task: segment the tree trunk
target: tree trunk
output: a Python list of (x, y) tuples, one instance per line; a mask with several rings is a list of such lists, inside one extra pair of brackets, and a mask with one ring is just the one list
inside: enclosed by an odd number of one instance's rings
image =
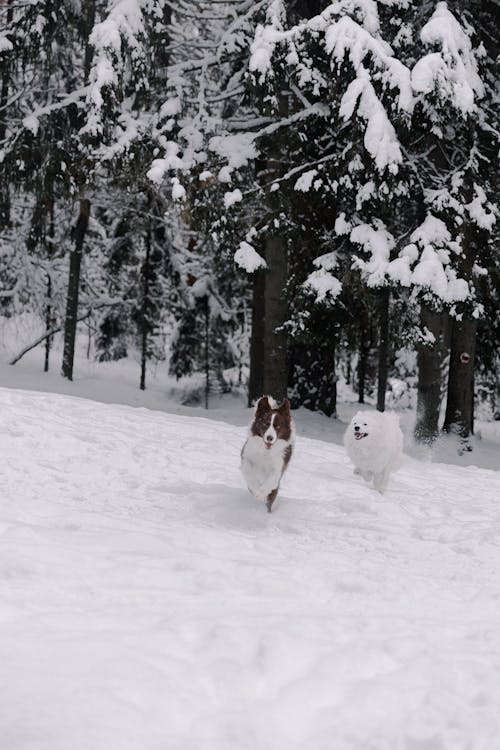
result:
[(385, 411), (385, 402), (387, 386), (389, 366), (389, 314), (390, 292), (388, 289), (381, 289), (379, 293), (379, 337), (378, 360), (377, 410), (381, 412)]
[(265, 255), (267, 266), (265, 274), (264, 302), (263, 371), (263, 393), (271, 396), (280, 401), (286, 396), (287, 388), (287, 361), (286, 336), (282, 328), (286, 320), (287, 308), (284, 293), (287, 275), (286, 243), (282, 236), (274, 235), (267, 238)]
[[(461, 319), (451, 318), (451, 337), (447, 400), (446, 410), (443, 431), (457, 434), (465, 441), (473, 432), (474, 369), (477, 322), (466, 308), (461, 313)], [(459, 257), (459, 275), (470, 282), (472, 278), (473, 266), (477, 259), (478, 247), (478, 238), (472, 223), (464, 220), (461, 231), (461, 247), (462, 251)], [(473, 192), (471, 179), (469, 175), (468, 193), (466, 197), (472, 199)]]
[(204, 298), (204, 302), (205, 346), (205, 409), (208, 409), (209, 405), (210, 383), (210, 310), (208, 294)]
[(151, 244), (151, 235), (149, 229), (146, 235), (146, 253), (142, 267), (143, 285), (143, 292), (140, 321), (141, 321), (141, 366), (140, 389), (145, 390), (147, 358), (148, 333), (149, 329), (148, 318), (149, 284), (150, 274)]
[[(52, 292), (51, 261), (54, 254), (55, 246), (54, 247), (55, 235), (54, 208), (54, 200), (50, 197), (48, 204), (49, 223), (48, 230), (45, 234), (45, 250), (49, 266), (47, 273), (46, 302), (45, 318), (46, 332), (49, 332), (54, 326), (52, 302)], [(53, 340), (50, 334), (45, 340), (44, 373), (49, 371), (50, 352)]]
[(452, 323), (450, 356), (447, 401), (443, 431), (456, 434), (466, 440), (473, 432), (474, 367), (474, 362), (476, 339), (476, 329), (477, 325), (474, 319), (464, 317), (462, 320), (453, 319)]
[[(47, 275), (47, 286), (46, 295), (47, 299), (45, 313), (45, 323), (46, 331), (48, 334), (53, 326), (52, 321), (52, 308), (51, 304), (52, 292), (52, 280), (49, 272)], [(49, 334), (45, 340), (44, 372), (49, 372), (49, 367), (50, 352), (51, 346), (52, 338)]]
[(422, 304), (420, 316), (422, 328), (426, 328), (434, 337), (434, 343), (419, 348), (417, 356), (418, 374), (417, 399), (417, 417), (414, 432), (414, 436), (417, 442), (431, 444), (436, 438), (439, 431), (439, 417), (442, 393), (442, 371), (444, 355), (444, 337), (445, 315), (434, 311), (426, 305)]
[[(288, 376), (287, 359), (287, 342), (283, 327), (287, 317), (287, 306), (285, 298), (285, 289), (288, 273), (286, 240), (279, 219), (281, 208), (279, 192), (269, 190), (267, 194), (268, 216), (268, 231), (265, 241), (265, 250), (264, 254), (267, 266), (264, 274), (263, 341), (263, 377), (262, 390), (264, 394), (271, 396), (280, 401), (286, 396)], [(267, 187), (282, 174), (284, 160), (283, 143), (278, 135), (270, 146), (265, 165), (263, 178)], [(289, 111), (288, 92), (282, 91), (279, 96), (279, 117), (287, 116)]]
[(265, 271), (256, 271), (253, 275), (252, 306), (252, 319), (250, 345), (250, 365), (248, 395), (248, 406), (252, 406), (255, 401), (263, 394), (264, 380), (264, 319), (265, 315), (264, 308)]
[[(287, 307), (285, 299), (285, 287), (287, 279), (287, 252), (286, 241), (279, 223), (280, 205), (279, 191), (274, 192), (268, 191), (267, 198), (269, 230), (265, 240), (264, 256), (268, 267), (263, 271), (255, 273), (253, 302), (251, 351), (250, 355), (251, 367), (249, 387), (249, 404), (262, 394), (269, 395), (280, 401), (286, 396), (288, 376), (287, 365), (287, 347), (286, 336), (282, 329), (287, 317)], [(261, 184), (265, 188), (281, 175), (283, 165), (282, 144), (277, 136), (270, 148), (261, 173)], [(285, 116), (288, 112), (288, 93), (282, 92), (279, 98), (279, 116)]]
[(368, 359), (370, 349), (369, 330), (368, 322), (364, 320), (360, 328), (360, 332), (359, 355), (357, 371), (358, 399), (358, 403), (363, 404), (365, 403), (365, 395)]
[(89, 220), (90, 210), (90, 200), (82, 198), (79, 202), (80, 206), (79, 214), (74, 233), (74, 247), (70, 254), (70, 263), (65, 321), (63, 358), (62, 365), (62, 375), (70, 380), (73, 379), (74, 352), (75, 346), (78, 310), (78, 305), (81, 264), (84, 242)]
[(337, 403), (337, 377), (335, 371), (335, 366), (336, 352), (335, 345), (332, 340), (328, 346), (323, 347), (321, 352), (318, 353), (322, 361), (322, 375), (319, 388), (317, 404), (319, 408), (326, 416), (337, 418), (337, 413), (336, 409)]

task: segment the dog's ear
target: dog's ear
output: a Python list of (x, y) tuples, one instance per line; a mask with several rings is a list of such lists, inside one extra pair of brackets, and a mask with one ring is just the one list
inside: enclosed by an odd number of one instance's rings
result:
[(269, 401), (267, 396), (263, 396), (257, 401), (255, 409), (255, 413), (258, 414), (268, 411), (270, 408)]
[(279, 412), (283, 414), (288, 415), (290, 414), (290, 403), (288, 399), (284, 399), (282, 403), (280, 405), (278, 409)]

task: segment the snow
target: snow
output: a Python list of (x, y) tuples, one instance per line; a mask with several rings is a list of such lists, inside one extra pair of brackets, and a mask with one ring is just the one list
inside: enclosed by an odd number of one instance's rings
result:
[(325, 46), (326, 50), (338, 64), (342, 63), (347, 54), (352, 65), (359, 78), (363, 78), (369, 74), (363, 63), (365, 59), (371, 57), (376, 67), (385, 72), (390, 86), (398, 90), (398, 108), (403, 111), (411, 112), (414, 105), (410, 70), (400, 61), (395, 58), (389, 44), (373, 35), (371, 31), (362, 27), (348, 16), (344, 15), (328, 27), (325, 33)]
[(329, 299), (334, 299), (339, 295), (342, 290), (342, 284), (338, 279), (328, 272), (327, 267), (321, 267), (311, 273), (304, 283), (304, 287), (315, 293), (317, 302), (323, 302)]
[(207, 182), (213, 179), (213, 174), (210, 170), (205, 170), (200, 173), (199, 177), (199, 181), (202, 182)]
[[(460, 245), (452, 237), (444, 222), (431, 214), (428, 214), (423, 222), (410, 236), (410, 244), (403, 249), (401, 255), (401, 262), (405, 262), (416, 261), (408, 282), (418, 287), (429, 290), (440, 300), (446, 303), (452, 303), (466, 300), (470, 295), (469, 285), (465, 279), (458, 278), (455, 269), (450, 266), (450, 252), (454, 254), (460, 253)], [(418, 251), (417, 244), (421, 249), (421, 253), (417, 256)]]
[[(287, 64), (296, 69), (300, 87), (309, 84), (313, 77), (311, 59), (302, 38), (310, 34), (323, 36), (322, 42), (332, 61), (332, 69), (340, 67), (348, 56), (355, 75), (343, 96), (340, 105), (340, 114), (347, 122), (356, 112), (366, 123), (364, 142), (367, 150), (374, 160), (380, 173), (386, 169), (395, 174), (402, 159), (401, 151), (396, 132), (372, 84), (372, 72), (368, 67), (376, 67), (374, 78), (382, 78), (384, 85), (397, 90), (397, 109), (411, 114), (414, 104), (410, 70), (394, 57), (391, 47), (379, 37), (379, 23), (376, 2), (340, 2), (331, 4), (318, 16), (283, 31), (283, 4), (278, 0), (270, 4), (267, 15), (267, 26), (257, 25), (250, 52), (249, 70), (261, 80), (274, 75), (273, 60), (277, 45), (288, 44)], [(305, 175), (297, 181), (295, 189), (306, 192), (312, 184)], [(329, 83), (318, 79), (316, 83), (315, 96)], [(350, 16), (356, 10), (362, 25)]]
[(252, 273), (258, 269), (267, 267), (265, 260), (260, 256), (252, 245), (245, 241), (241, 241), (238, 248), (235, 253), (234, 258), (235, 263), (242, 268), (248, 273)]
[(466, 207), (468, 210), (471, 217), (480, 228), (491, 231), (496, 221), (496, 217), (497, 207), (488, 202), (485, 192), (481, 186), (474, 183), (474, 198)]
[(334, 269), (339, 265), (338, 256), (336, 251), (331, 251), (320, 256), (313, 260), (313, 265), (316, 267), (322, 268), (329, 271)]
[(416, 62), (411, 74), (412, 86), (417, 93), (430, 94), (436, 87), (442, 97), (450, 100), (463, 116), (475, 111), (476, 107), (475, 101), (484, 95), (484, 86), (479, 76), (477, 63), (470, 39), (466, 30), (449, 10), (446, 2), (438, 2), (432, 16), (422, 29), (420, 36), (423, 43), (427, 45), (439, 45), (440, 51), (427, 54)]
[(258, 156), (258, 152), (254, 142), (255, 138), (255, 133), (241, 133), (219, 136), (215, 136), (210, 139), (209, 146), (210, 150), (228, 162), (227, 166), (230, 170), (237, 169), (247, 164), (250, 160), (254, 159)]
[(345, 213), (341, 212), (337, 217), (335, 221), (334, 228), (335, 233), (340, 236), (345, 235), (350, 233), (352, 226), (346, 219)]
[(161, 107), (159, 115), (161, 119), (165, 118), (172, 117), (177, 114), (181, 111), (181, 100), (177, 97), (173, 97), (166, 100)]
[(39, 129), (40, 123), (39, 118), (34, 114), (30, 114), (23, 119), (22, 123), (25, 128), (31, 132), (35, 137), (37, 134)]
[(251, 54), (249, 62), (249, 70), (254, 73), (260, 73), (260, 77), (264, 77), (272, 71), (272, 66), (271, 64), (273, 55), (278, 39), (272, 28), (262, 26), (258, 25), (255, 32), (255, 37), (250, 49)]
[(243, 196), (240, 189), (236, 189), (225, 193), (224, 196), (224, 204), (225, 208), (229, 208), (236, 203), (241, 202), (243, 198)]
[(414, 230), (410, 237), (411, 244), (418, 242), (424, 245), (431, 244), (442, 245), (451, 241), (451, 235), (444, 222), (431, 214), (427, 214), (426, 218), (418, 228)]
[(362, 258), (355, 258), (353, 265), (361, 270), (368, 286), (373, 287), (384, 286), (389, 266), (390, 253), (395, 244), (394, 238), (387, 230), (381, 222), (377, 222), (377, 227), (373, 227), (367, 224), (361, 224), (355, 227), (351, 230), (350, 237), (351, 241), (362, 246), (365, 253), (369, 253), (369, 258), (366, 260)]
[(341, 100), (339, 112), (345, 121), (351, 119), (356, 108), (359, 115), (367, 123), (364, 138), (364, 143), (368, 152), (374, 160), (378, 170), (381, 172), (388, 167), (392, 173), (397, 169), (396, 165), (402, 161), (402, 154), (396, 133), (383, 106), (378, 98), (372, 85), (367, 71), (363, 70), (359, 73), (358, 77), (351, 82)]
[(295, 183), (294, 188), (295, 191), (308, 192), (310, 189), (314, 179), (318, 173), (318, 170), (314, 169), (307, 171), (300, 176)]
[(172, 188), (171, 195), (173, 201), (183, 201), (186, 195), (186, 191), (183, 185), (182, 185), (177, 177), (172, 178)]
[[(102, 404), (74, 397), (0, 389), (0, 438), (2, 453), (0, 655), (3, 676), (0, 715), (3, 743), (10, 750), (65, 750), (248, 749), (389, 750), (494, 748), (500, 731), (499, 536), (500, 472), (406, 460), (382, 498), (354, 474), (341, 446), (301, 436), (302, 411), (297, 417), (298, 443), (272, 516), (247, 494), (239, 468), (239, 453), (246, 429), (223, 422)], [(337, 423), (323, 419), (326, 441)]]
[[(266, 26), (259, 24), (255, 31), (254, 39), (250, 48), (249, 71), (253, 73), (259, 73), (262, 80), (268, 75), (273, 75), (272, 59), (277, 44), (285, 39), (287, 35), (283, 32), (283, 19), (287, 17), (282, 0), (271, 0), (268, 5), (266, 16)], [(292, 36), (289, 32), (288, 36)]]
[(11, 52), (14, 48), (14, 47), (12, 43), (2, 30), (1, 32), (0, 30), (0, 53)]
[(172, 141), (167, 141), (165, 144), (165, 156), (162, 158), (154, 159), (150, 168), (146, 175), (149, 180), (158, 185), (160, 185), (164, 178), (166, 172), (170, 170), (181, 170), (184, 166), (183, 160), (178, 156), (179, 148), (178, 144)]

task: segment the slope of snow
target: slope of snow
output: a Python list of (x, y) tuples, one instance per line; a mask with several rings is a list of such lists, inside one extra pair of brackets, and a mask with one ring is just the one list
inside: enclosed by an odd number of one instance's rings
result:
[(500, 734), (500, 506), (500, 473), (472, 467), (464, 468), (407, 460), (382, 498), (354, 475), (343, 450), (335, 444), (300, 437), (274, 513), (270, 515), (247, 494), (239, 470), (239, 451), (246, 431), (222, 422), (97, 403), (73, 397), (0, 389), (1, 500), (0, 505), (0, 727), (3, 747), (13, 750), (290, 750), (493, 750)]

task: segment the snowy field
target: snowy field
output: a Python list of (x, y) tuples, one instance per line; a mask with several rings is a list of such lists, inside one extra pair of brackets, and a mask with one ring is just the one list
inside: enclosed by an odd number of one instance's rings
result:
[[(0, 506), (0, 733), (2, 750), (349, 750), (496, 750), (500, 743), (500, 472), (407, 459), (383, 498), (354, 476), (343, 449), (333, 442), (303, 437), (299, 415), (297, 448), (272, 516), (247, 495), (239, 470), (239, 452), (245, 432), (239, 424), (97, 402), (69, 396), (0, 388), (1, 501)], [(238, 421), (246, 422), (249, 413), (240, 408)]]

